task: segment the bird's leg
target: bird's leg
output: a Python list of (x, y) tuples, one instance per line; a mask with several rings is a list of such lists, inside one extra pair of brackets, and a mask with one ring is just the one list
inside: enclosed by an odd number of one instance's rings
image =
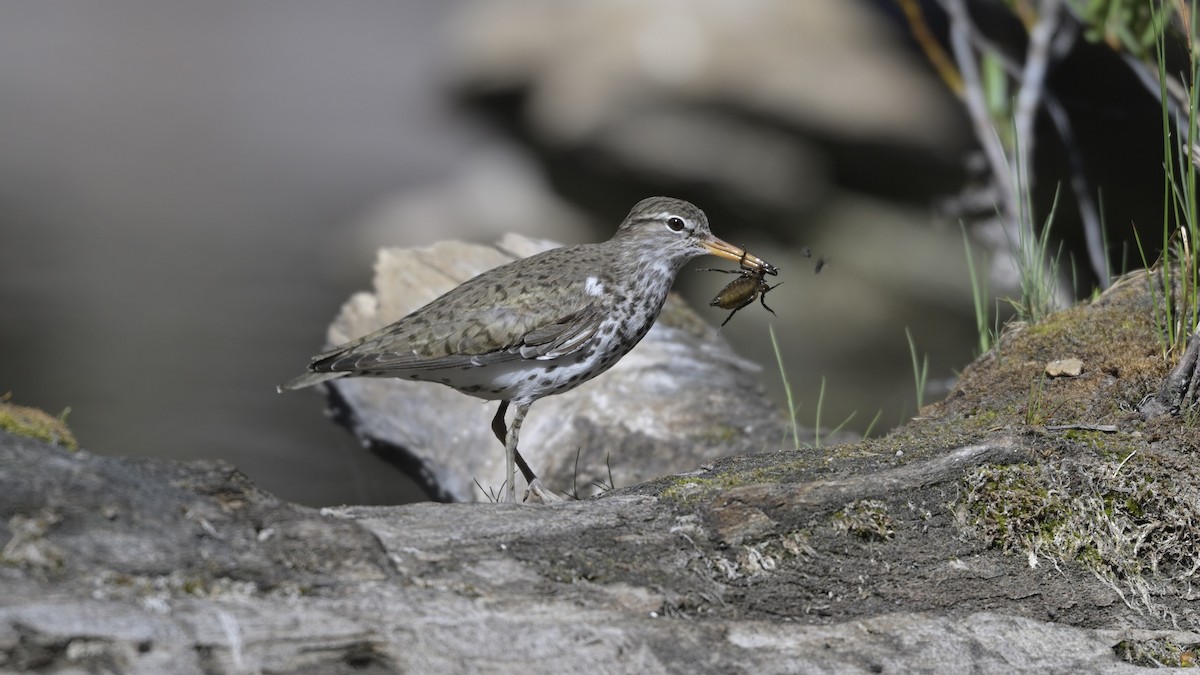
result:
[(506, 432), (504, 417), (507, 410), (508, 402), (503, 400), (492, 423), (493, 433), (505, 443), (507, 480), (506, 501), (515, 502), (514, 473), (514, 462), (520, 469), (529, 487), (523, 501), (531, 501), (544, 504), (552, 502), (563, 501), (561, 497), (548, 490), (534, 473), (522, 457), (517, 449), (519, 429), (531, 404), (518, 404), (513, 422)]
[(517, 454), (517, 448), (520, 428), (530, 407), (530, 403), (517, 403), (513, 421), (509, 426), (505, 445), (506, 449), (506, 502), (515, 503), (515, 458)]
[(501, 401), (496, 414), (491, 423), (491, 427), (496, 437), (502, 444), (506, 443), (507, 432), (505, 422), (505, 417), (509, 401)]
[[(507, 432), (505, 422), (505, 417), (508, 407), (508, 401), (502, 401), (493, 420), (491, 426), (494, 433), (498, 440), (507, 447)], [(514, 447), (514, 459), (523, 476), (528, 484), (532, 484), (534, 481), (538, 480), (536, 475), (520, 454)]]

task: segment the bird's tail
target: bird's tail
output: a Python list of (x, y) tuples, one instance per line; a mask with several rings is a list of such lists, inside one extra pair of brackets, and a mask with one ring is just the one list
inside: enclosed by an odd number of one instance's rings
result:
[(291, 391), (305, 388), (330, 380), (342, 377), (348, 374), (347, 372), (308, 372), (277, 386), (277, 392)]

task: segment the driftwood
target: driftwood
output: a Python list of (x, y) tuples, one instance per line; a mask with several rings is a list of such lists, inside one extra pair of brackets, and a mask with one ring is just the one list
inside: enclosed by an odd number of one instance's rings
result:
[(1149, 417), (1175, 413), (1193, 408), (1197, 404), (1200, 388), (1200, 377), (1197, 372), (1200, 367), (1200, 331), (1189, 336), (1186, 347), (1178, 363), (1164, 380), (1157, 393), (1142, 401), (1139, 410), (1144, 416)]

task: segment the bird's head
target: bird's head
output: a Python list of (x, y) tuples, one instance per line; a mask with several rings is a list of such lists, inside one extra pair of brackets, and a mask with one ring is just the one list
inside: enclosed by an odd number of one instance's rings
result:
[(654, 255), (654, 261), (668, 266), (676, 271), (694, 257), (706, 254), (715, 255), (738, 263), (744, 268), (775, 275), (779, 272), (773, 265), (742, 249), (715, 237), (710, 231), (707, 217), (703, 211), (687, 201), (666, 197), (651, 197), (637, 202), (620, 226), (614, 238), (626, 241), (641, 255)]

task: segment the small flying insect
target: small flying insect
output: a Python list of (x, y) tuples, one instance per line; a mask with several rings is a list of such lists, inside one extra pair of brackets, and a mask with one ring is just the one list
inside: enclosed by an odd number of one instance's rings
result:
[(765, 282), (765, 274), (778, 275), (778, 269), (769, 264), (760, 268), (753, 268), (746, 266), (743, 260), (741, 268), (734, 270), (727, 270), (715, 268), (708, 268), (697, 271), (715, 271), (725, 273), (736, 273), (740, 275), (719, 292), (709, 305), (733, 310), (721, 325), (722, 327), (741, 309), (750, 304), (757, 298), (765, 309), (775, 315), (774, 311), (764, 303), (767, 292), (781, 284), (770, 285)]

